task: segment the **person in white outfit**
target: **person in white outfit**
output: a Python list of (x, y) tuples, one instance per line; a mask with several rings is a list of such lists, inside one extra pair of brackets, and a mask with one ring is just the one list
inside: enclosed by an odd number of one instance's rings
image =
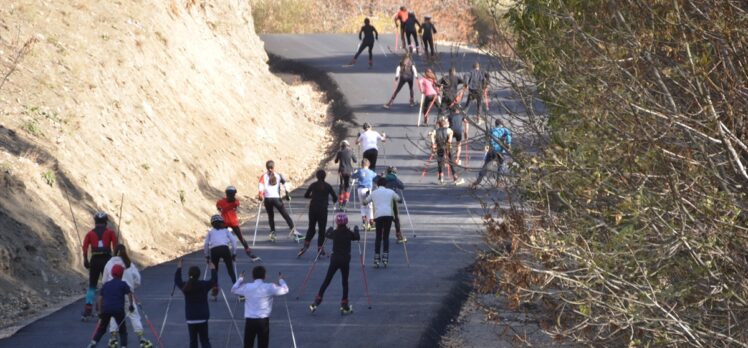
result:
[(254, 348), (255, 337), (258, 339), (258, 348), (269, 348), (269, 318), (271, 314), (273, 303), (273, 297), (285, 295), (290, 291), (281, 274), (279, 274), (278, 284), (264, 282), (266, 274), (266, 269), (262, 266), (257, 266), (252, 269), (252, 274), (254, 281), (250, 283), (242, 284), (244, 279), (244, 272), (242, 272), (239, 278), (230, 291), (235, 294), (246, 298), (244, 306), (245, 327), (244, 332), (244, 347)]
[[(116, 265), (121, 265), (125, 270), (123, 274), (122, 279), (129, 287), (132, 294), (134, 295), (136, 290), (141, 284), (141, 277), (138, 268), (129, 258), (126, 248), (123, 244), (119, 244), (115, 249), (114, 256), (105, 264), (103, 275), (103, 282), (105, 283), (113, 279), (112, 272), (112, 268)], [(144, 338), (144, 331), (140, 315), (140, 310), (138, 306), (133, 304), (135, 309), (132, 312), (126, 311), (126, 315), (130, 322), (142, 346), (151, 346), (150, 342)], [(109, 326), (109, 330), (112, 336), (110, 339), (110, 346), (114, 345), (117, 340), (118, 327), (115, 321), (110, 321)], [(128, 297), (125, 297), (125, 309), (131, 305)]]
[(381, 134), (373, 130), (371, 126), (367, 121), (363, 125), (364, 132), (360, 133), (357, 139), (356, 144), (361, 146), (362, 154), (363, 158), (369, 160), (371, 170), (376, 172), (376, 166), (378, 154), (378, 141), (386, 142), (386, 134)]
[[(234, 263), (236, 259), (237, 239), (233, 235), (231, 231), (225, 227), (222, 215), (212, 215), (211, 220), (212, 228), (207, 233), (204, 244), (204, 253), (207, 263), (212, 263), (217, 271), (220, 260), (223, 260), (233, 284), (236, 280), (236, 276), (234, 267)], [(212, 294), (215, 298), (218, 294), (218, 287), (213, 289)], [(215, 284), (218, 284), (217, 279)]]

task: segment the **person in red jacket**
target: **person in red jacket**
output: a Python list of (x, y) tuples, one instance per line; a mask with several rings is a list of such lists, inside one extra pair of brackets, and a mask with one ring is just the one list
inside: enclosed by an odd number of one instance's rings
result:
[(244, 248), (245, 252), (253, 261), (257, 260), (257, 257), (253, 255), (250, 247), (243, 237), (237, 217), (236, 211), (240, 205), (240, 201), (236, 197), (237, 189), (233, 186), (228, 186), (225, 191), (226, 197), (217, 201), (216, 206), (224, 220), (225, 227), (230, 229), (235, 235)]
[[(107, 228), (108, 216), (105, 212), (99, 212), (95, 213), (94, 218), (95, 227), (85, 235), (82, 248), (83, 253), (84, 267), (89, 270), (89, 286), (86, 292), (84, 310), (81, 318), (85, 320), (92, 317), (93, 307), (98, 281), (102, 275), (106, 264), (111, 257), (112, 251), (118, 246), (117, 235), (113, 231)], [(88, 254), (90, 248), (91, 254), (91, 258), (89, 261)]]

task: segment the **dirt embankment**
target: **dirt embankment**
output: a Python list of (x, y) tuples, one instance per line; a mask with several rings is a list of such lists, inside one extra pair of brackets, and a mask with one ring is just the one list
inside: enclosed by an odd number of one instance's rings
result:
[[(255, 34), (250, 9), (245, 2), (208, 3), (194, 0), (72, 1), (8, 0), (0, 8), (0, 61), (5, 67), (12, 57), (13, 41), (34, 38), (36, 42), (0, 91), (0, 322), (2, 328), (72, 294), (82, 294), (85, 275), (78, 241), (91, 226), (91, 215), (98, 210), (110, 212), (113, 227), (119, 220), (120, 201), (124, 193), (124, 206), (119, 230), (138, 263), (149, 266), (195, 249), (207, 226), (206, 221), (226, 185), (235, 184), (244, 200), (255, 194), (257, 180), (266, 159), (273, 159), (292, 183), (300, 183), (322, 158), (331, 138), (328, 116), (320, 94), (307, 85), (289, 86), (269, 72), (263, 44)], [(68, 191), (78, 225), (76, 229), (65, 197)]]

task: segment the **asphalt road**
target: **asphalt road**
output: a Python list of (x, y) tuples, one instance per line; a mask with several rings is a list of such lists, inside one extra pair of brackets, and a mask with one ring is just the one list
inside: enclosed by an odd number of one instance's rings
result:
[[(276, 244), (266, 242), (267, 226), (266, 215), (262, 213), (256, 251), (264, 260), (270, 280), (275, 280), (278, 272), (283, 272), (291, 289), (289, 296), (275, 299), (270, 331), (271, 347), (294, 347), (285, 304), (289, 310), (296, 343), (300, 347), (412, 347), (430, 345), (438, 334), (433, 330), (445, 321), (445, 314), (459, 306), (453, 294), (466, 267), (472, 263), (474, 250), (480, 245), (479, 219), (482, 209), (466, 186), (436, 185), (434, 164), (424, 179), (420, 176), (426, 157), (417, 146), (430, 127), (415, 127), (417, 108), (407, 106), (407, 88), (403, 89), (390, 110), (381, 108), (393, 90), (394, 72), (398, 59), (386, 46), (394, 46), (394, 36), (382, 36), (375, 47), (374, 68), (367, 69), (365, 53), (353, 68), (343, 68), (352, 56), (358, 41), (353, 35), (312, 35), (308, 36), (271, 35), (263, 37), (268, 52), (326, 71), (340, 88), (355, 116), (348, 128), (348, 139), (353, 140), (360, 130), (357, 125), (369, 121), (378, 132), (385, 132), (390, 140), (380, 151), (379, 170), (394, 164), (406, 186), (405, 196), (415, 231), (411, 231), (406, 212), (402, 210), (403, 226), (410, 241), (407, 245), (411, 266), (406, 264), (403, 247), (394, 243), (394, 230), (392, 236), (389, 269), (375, 269), (371, 267), (374, 233), (367, 233), (365, 264), (372, 309), (368, 310), (357, 246), (353, 246), (350, 281), (350, 300), (356, 313), (342, 317), (338, 310), (341, 293), (340, 274), (335, 276), (319, 309), (312, 315), (307, 309), (322, 281), (329, 259), (321, 259), (312, 272), (307, 288), (301, 293), (300, 288), (314, 258), (314, 252), (309, 252), (300, 259), (295, 258), (299, 245), (285, 237), (287, 230), (282, 220), (278, 221), (280, 238)], [(136, 293), (156, 330), (160, 330), (167, 306), (171, 302), (162, 339), (164, 347), (186, 347), (188, 342), (183, 297), (178, 291), (170, 298), (175, 262), (170, 262), (143, 270), (143, 285)], [(0, 342), (0, 347), (84, 347), (90, 338), (96, 322), (80, 322), (81, 300), (21, 329), (14, 335)], [(214, 347), (239, 347), (241, 340), (233, 325), (226, 303), (219, 295), (219, 301), (211, 303), (210, 337)], [(441, 62), (433, 67), (443, 73), (450, 63), (463, 72), (479, 57), (474, 53), (450, 52), (448, 47), (440, 47)], [(222, 265), (218, 281), (225, 292), (239, 328), (243, 333), (242, 307), (229, 291), (231, 284)], [(294, 192), (293, 217), (302, 232), (306, 231), (307, 201), (302, 197), (306, 185)], [(185, 256), (185, 268), (194, 265), (204, 266), (202, 252)], [(238, 268), (250, 272), (252, 265), (244, 255), (239, 255)], [(332, 164), (328, 164), (328, 181), (338, 190)], [(245, 234), (250, 240), (255, 221), (244, 221)], [(253, 190), (256, 183), (238, 183), (239, 189)], [(350, 209), (351, 222), (359, 222), (358, 209)], [(479, 166), (478, 157), (473, 149), (472, 167)], [(425, 65), (419, 57), (416, 64), (420, 74)], [(468, 183), (474, 178), (475, 172), (465, 173)], [(137, 347), (130, 329), (131, 347)], [(146, 329), (151, 340), (154, 336)]]

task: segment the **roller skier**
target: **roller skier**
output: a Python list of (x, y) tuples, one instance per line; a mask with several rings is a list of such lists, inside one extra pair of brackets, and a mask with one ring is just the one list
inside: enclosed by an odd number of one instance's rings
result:
[(413, 89), (413, 85), (414, 79), (418, 74), (410, 53), (406, 53), (402, 58), (395, 72), (395, 77), (396, 87), (390, 99), (384, 106), (385, 109), (389, 109), (394, 101), (394, 100), (405, 83), (407, 83), (409, 87), (409, 106), (414, 106), (415, 105)]
[(438, 101), (439, 90), (436, 77), (431, 68), (427, 68), (423, 77), (419, 79), (419, 90), (423, 96), (420, 113), (423, 115), (423, 121), (424, 125), (428, 125), (428, 121), (429, 115), (432, 110), (437, 110), (441, 107)]
[(353, 59), (349, 62), (348, 66), (352, 66), (355, 64), (358, 57), (363, 51), (364, 49), (368, 48), (368, 58), (369, 56), (368, 65), (369, 69), (371, 69), (373, 64), (373, 56), (372, 52), (374, 45), (375, 41), (378, 41), (378, 33), (375, 27), (371, 25), (369, 18), (364, 18), (364, 24), (360, 29), (358, 37), (361, 42), (359, 46), (358, 50)]
[[(405, 41), (405, 23), (408, 19), (408, 11), (405, 6), (401, 6), (399, 10), (394, 17), (394, 22), (396, 28), (399, 32), (401, 47), (406, 48)], [(397, 48), (397, 35), (396, 37), (396, 50)]]
[[(217, 271), (219, 263), (222, 259), (233, 284), (236, 280), (236, 276), (234, 266), (236, 259), (236, 254), (237, 242), (229, 230), (225, 226), (223, 217), (219, 215), (213, 215), (210, 220), (212, 228), (207, 231), (204, 244), (204, 253), (207, 263), (212, 264)], [(212, 294), (215, 300), (218, 294), (218, 285), (213, 290)]]
[(353, 232), (347, 227), (348, 219), (346, 213), (338, 213), (335, 217), (336, 229), (330, 227), (326, 232), (326, 237), (333, 240), (332, 252), (329, 265), (326, 276), (316, 296), (314, 301), (309, 307), (312, 312), (316, 311), (323, 299), (324, 293), (329, 285), (335, 273), (340, 269), (343, 292), (340, 310), (342, 314), (351, 314), (353, 311), (352, 305), (349, 304), (348, 297), (349, 288), (348, 284), (351, 255), (351, 242), (360, 240), (359, 226), (355, 226)]
[[(415, 54), (420, 54), (419, 51), (418, 30), (421, 30), (421, 25), (413, 11), (409, 11), (407, 20), (404, 22), (405, 28), (405, 35), (408, 45), (408, 52), (410, 53), (415, 52)], [(414, 40), (413, 44), (411, 42), (411, 38)], [(415, 47), (413, 47), (414, 43)]]
[[(107, 282), (113, 279), (112, 272), (113, 267), (117, 265), (121, 266), (125, 269), (121, 278), (129, 287), (132, 294), (135, 295), (135, 289), (141, 285), (141, 277), (138, 268), (129, 258), (126, 247), (120, 243), (115, 249), (114, 256), (109, 260), (105, 266), (103, 274), (103, 282)], [(149, 348), (153, 346), (151, 342), (144, 337), (144, 332), (140, 314), (139, 306), (135, 305), (134, 311), (126, 313), (126, 317), (130, 322), (136, 335), (139, 339), (141, 348)], [(109, 347), (114, 348), (118, 347), (118, 328), (116, 323), (110, 321), (109, 329), (111, 336), (109, 343)], [(129, 307), (130, 303), (126, 297), (125, 302), (125, 306)]]
[(438, 177), (438, 184), (444, 185), (443, 172), (445, 165), (452, 176), (455, 185), (460, 185), (464, 183), (464, 179), (459, 178), (452, 164), (453, 160), (452, 144), (454, 132), (449, 127), (447, 119), (443, 116), (439, 118), (437, 124), (438, 128), (431, 132), (430, 136), (432, 144), (432, 151), (435, 155), (437, 161)]
[(465, 85), (464, 80), (458, 75), (454, 66), (450, 67), (448, 75), (443, 76), (438, 82), (438, 86), (442, 92), (442, 96), (440, 114), (442, 114), (451, 110), (457, 110), (460, 101), (458, 100), (462, 97), (462, 93), (459, 93), (458, 88), (459, 85)]
[(281, 186), (285, 192), (283, 198), (290, 203), (291, 198), (290, 194), (285, 185), (286, 181), (282, 175), (274, 171), (274, 161), (270, 160), (266, 162), (267, 172), (260, 177), (258, 188), (258, 198), (264, 202), (270, 228), (268, 239), (272, 242), (276, 241), (274, 211), (276, 208), (288, 225), (291, 231), (292, 236), (297, 243), (301, 241), (305, 236), (297, 231), (294, 223), (287, 211), (283, 203), (281, 196)]
[[(99, 278), (103, 273), (104, 267), (111, 257), (113, 250), (117, 247), (118, 243), (116, 233), (107, 228), (108, 215), (104, 212), (99, 211), (94, 216), (95, 228), (88, 232), (84, 238), (82, 247), (84, 267), (89, 270), (89, 279), (88, 288), (86, 293), (84, 309), (82, 315), (82, 320), (87, 320), (93, 316), (93, 305), (96, 295), (96, 291)], [(89, 261), (88, 255), (89, 249), (91, 253), (91, 257)]]
[(476, 123), (481, 124), (483, 119), (482, 117), (487, 111), (484, 105), (486, 95), (489, 83), (489, 75), (485, 72), (481, 71), (479, 62), (475, 62), (472, 69), (464, 78), (465, 83), (463, 89), (463, 94), (466, 90), (468, 92), (468, 96), (463, 108), (467, 112), (471, 101), (475, 100), (477, 104), (476, 115)]
[(210, 280), (200, 280), (201, 269), (196, 266), (189, 267), (187, 282), (183, 281), (182, 274), (183, 261), (180, 259), (174, 277), (174, 284), (184, 294), (185, 302), (185, 319), (187, 323), (190, 343), (190, 348), (198, 348), (198, 341), (202, 348), (210, 348), (209, 331), (209, 327), (208, 323), (210, 316), (208, 297), (208, 293), (213, 289), (217, 288), (217, 271), (212, 263), (208, 264), (211, 275)]
[(386, 187), (387, 182), (385, 178), (380, 178), (377, 184), (379, 187), (361, 201), (365, 204), (373, 203), (375, 212), (376, 235), (375, 244), (374, 265), (377, 269), (381, 262), (386, 269), (388, 264), (389, 244), (389, 236), (393, 220), (393, 210), (395, 202), (402, 202), (401, 197), (397, 195), (394, 191)]
[(363, 125), (364, 132), (360, 133), (357, 139), (356, 144), (361, 146), (363, 158), (368, 160), (372, 171), (375, 171), (378, 157), (378, 141), (386, 142), (386, 134), (381, 134), (373, 130), (371, 125), (366, 121)]
[[(127, 283), (122, 280), (124, 271), (124, 267), (120, 265), (114, 265), (112, 269), (112, 279), (103, 285), (97, 300), (98, 307), (101, 308), (100, 318), (94, 335), (87, 348), (92, 348), (96, 346), (106, 332), (112, 319), (115, 319), (115, 325), (119, 331), (119, 341), (120, 347), (127, 347), (127, 327), (124, 322), (126, 309), (130, 313), (135, 312), (133, 296)], [(128, 306), (125, 305), (126, 297), (129, 302)]]
[(511, 145), (512, 141), (511, 132), (508, 128), (504, 127), (501, 121), (498, 118), (494, 120), (495, 126), (490, 131), (484, 157), (484, 163), (475, 182), (471, 184), (471, 188), (475, 188), (480, 184), (487, 173), (492, 162), (496, 161), (499, 170), (504, 164), (511, 151)]
[(217, 201), (216, 206), (224, 220), (225, 226), (232, 231), (238, 240), (242, 245), (246, 254), (253, 262), (260, 261), (260, 258), (253, 254), (248, 244), (245, 240), (242, 234), (236, 212), (241, 202), (236, 198), (237, 190), (234, 186), (228, 186), (225, 191), (226, 197)]
[[(390, 189), (401, 195), (405, 187), (403, 183), (397, 176), (397, 169), (393, 166), (388, 166), (383, 176), (379, 176), (386, 180), (385, 187)], [(407, 238), (402, 234), (401, 227), (399, 211), (399, 206), (396, 201), (393, 205), (393, 222), (395, 226), (396, 238), (398, 244), (407, 243)], [(380, 177), (374, 178), (374, 182), (378, 182)]]
[(340, 145), (340, 149), (337, 153), (333, 163), (339, 164), (338, 170), (340, 185), (339, 184), (338, 199), (339, 209), (343, 210), (350, 198), (350, 194), (351, 176), (354, 170), (354, 163), (358, 162), (350, 147), (349, 143), (347, 140), (343, 140)]
[(305, 193), (304, 197), (310, 199), (309, 214), (309, 224), (303, 247), (298, 252), (297, 257), (301, 257), (308, 249), (315, 234), (315, 225), (317, 225), (319, 234), (317, 241), (318, 255), (323, 256), (326, 254), (324, 248), (325, 237), (324, 232), (327, 224), (328, 204), (328, 196), (331, 197), (333, 204), (336, 200), (336, 196), (332, 186), (325, 181), (326, 172), (320, 168), (315, 174), (317, 181), (311, 184)]
[(364, 198), (368, 196), (372, 190), (374, 177), (376, 177), (376, 173), (369, 169), (369, 163), (368, 159), (363, 159), (361, 167), (353, 173), (352, 178), (356, 179), (357, 185), (357, 193), (360, 198), (360, 209), (364, 228), (372, 231), (374, 222), (374, 217), (371, 203), (365, 203)]
[(437, 33), (437, 31), (434, 25), (431, 21), (431, 16), (424, 16), (424, 23), (420, 26), (419, 33), (421, 33), (423, 42), (424, 52), (429, 58), (435, 58), (434, 42), (433, 35)]

